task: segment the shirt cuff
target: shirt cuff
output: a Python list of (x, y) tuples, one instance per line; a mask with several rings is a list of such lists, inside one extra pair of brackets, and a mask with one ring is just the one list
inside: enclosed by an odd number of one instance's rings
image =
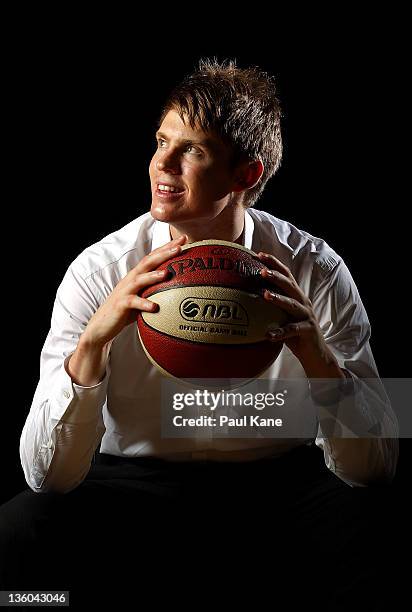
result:
[(107, 390), (110, 373), (110, 366), (108, 361), (106, 367), (106, 372), (104, 377), (98, 384), (88, 387), (82, 386), (73, 382), (66, 369), (66, 365), (71, 356), (71, 354), (64, 359), (52, 396), (56, 401), (52, 402), (51, 411), (51, 418), (59, 422), (79, 424), (97, 420), (101, 414), (102, 409), (106, 401)]

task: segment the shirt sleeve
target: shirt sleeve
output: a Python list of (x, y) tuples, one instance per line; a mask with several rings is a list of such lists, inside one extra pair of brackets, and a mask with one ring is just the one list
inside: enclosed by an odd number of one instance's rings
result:
[(364, 307), (353, 279), (345, 263), (341, 259), (332, 271), (328, 273), (320, 284), (312, 303), (326, 342), (347, 377), (339, 401), (319, 408), (319, 425), (316, 443), (323, 450), (326, 466), (350, 486), (365, 486), (376, 483), (390, 483), (395, 475), (399, 452), (398, 439), (398, 423), (380, 379), (370, 345), (371, 327)]
[(57, 292), (51, 319), (51, 326), (42, 350), (40, 360), (40, 377), (20, 439), (20, 457), (26, 481), (31, 489), (36, 492), (50, 491), (67, 492), (73, 489), (83, 481), (89, 471), (93, 455), (105, 431), (102, 414), (102, 410), (106, 400), (107, 387), (110, 374), (110, 363), (108, 359), (105, 375), (100, 383), (91, 387), (83, 387), (74, 383), (66, 370), (67, 361), (76, 349), (79, 339), (88, 322), (100, 305), (74, 261), (67, 271)]

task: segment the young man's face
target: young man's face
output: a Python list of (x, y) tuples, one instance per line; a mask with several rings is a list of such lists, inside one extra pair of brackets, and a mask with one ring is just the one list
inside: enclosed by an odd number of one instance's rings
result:
[[(151, 214), (155, 219), (170, 223), (204, 223), (216, 217), (232, 201), (232, 192), (235, 185), (235, 170), (231, 163), (231, 149), (216, 136), (206, 134), (199, 128), (192, 129), (189, 124), (185, 124), (176, 112), (172, 110), (165, 117), (156, 135), (157, 141), (157, 149), (151, 161), (149, 169), (152, 194)], [(166, 191), (164, 186), (173, 186), (176, 192)]]

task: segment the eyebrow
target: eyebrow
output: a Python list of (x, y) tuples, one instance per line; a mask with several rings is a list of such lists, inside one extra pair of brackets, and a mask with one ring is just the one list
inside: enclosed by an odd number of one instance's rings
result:
[[(182, 144), (189, 145), (187, 144), (199, 145), (207, 148), (211, 150), (215, 149), (216, 148), (212, 140), (211, 140), (207, 138), (203, 140), (183, 139), (182, 139), (178, 141)], [(156, 132), (156, 137), (158, 137), (166, 140), (169, 138), (165, 134), (159, 131)]]

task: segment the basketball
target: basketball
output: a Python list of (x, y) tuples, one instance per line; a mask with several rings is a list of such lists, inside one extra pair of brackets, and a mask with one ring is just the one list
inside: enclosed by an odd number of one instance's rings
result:
[(282, 326), (287, 321), (287, 315), (275, 305), (266, 301), (263, 296), (264, 290), (269, 287), (259, 273), (264, 266), (255, 253), (239, 244), (216, 240), (207, 240), (182, 246), (181, 253), (159, 266), (159, 270), (167, 268), (169, 274), (165, 281), (146, 288), (140, 295), (160, 305), (156, 313), (139, 312), (137, 321), (139, 338), (148, 358), (164, 374), (181, 379), (212, 378), (253, 378), (264, 372), (279, 355), (283, 344), (268, 341), (265, 337), (267, 330)]

